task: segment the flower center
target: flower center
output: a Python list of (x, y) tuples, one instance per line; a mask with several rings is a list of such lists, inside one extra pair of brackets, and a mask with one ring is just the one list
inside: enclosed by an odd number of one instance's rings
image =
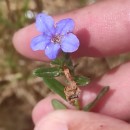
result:
[(53, 36), (51, 40), (53, 43), (60, 43), (61, 42), (61, 38), (60, 35), (56, 35), (58, 36)]

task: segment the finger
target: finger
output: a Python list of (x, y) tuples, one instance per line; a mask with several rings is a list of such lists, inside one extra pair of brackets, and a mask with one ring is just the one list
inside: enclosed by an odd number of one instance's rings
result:
[[(130, 2), (129, 0), (118, 0), (112, 1), (114, 0), (109, 0), (107, 1), (103, 1), (85, 8), (62, 15), (56, 16), (55, 19), (57, 21), (61, 20), (61, 19), (70, 17), (75, 20), (76, 26), (75, 31), (74, 31), (78, 37), (81, 43), (79, 50), (75, 53), (73, 54), (77, 57), (86, 56), (105, 56), (117, 54), (125, 52), (130, 51), (130, 36), (129, 38), (130, 30), (130, 10), (129, 6)], [(31, 25), (26, 27), (20, 30), (16, 33), (15, 34), (13, 39), (14, 45), (18, 52), (27, 57), (40, 60), (47, 60), (46, 55), (45, 57), (44, 52), (40, 51), (35, 52), (31, 50), (30, 46), (30, 42), (32, 38), (38, 35), (38, 33), (34, 24)]]
[(54, 112), (43, 118), (42, 118), (38, 124), (36, 124), (35, 129), (36, 130), (99, 130), (103, 129), (108, 130), (124, 130), (122, 129), (128, 130), (130, 129), (130, 125), (120, 120), (119, 120), (105, 116), (97, 114), (84, 112), (77, 111), (73, 111), (67, 110), (69, 111), (58, 111)]
[[(84, 106), (94, 99), (98, 93), (100, 89), (104, 86), (110, 86), (110, 90), (96, 106), (94, 110), (94, 111), (111, 116), (123, 120), (129, 120), (130, 118), (130, 78), (129, 80), (130, 74), (130, 63), (127, 63), (117, 68), (112, 70), (99, 79), (96, 80), (92, 82), (86, 87), (85, 86), (82, 90), (81, 98), (82, 104), (80, 105)], [(52, 111), (54, 111), (51, 104), (51, 100), (55, 98), (66, 104), (65, 101), (57, 96), (48, 96), (47, 98), (38, 103), (36, 107), (34, 109), (32, 114), (33, 118), (33, 120), (35, 123), (37, 122), (43, 117)], [(69, 108), (71, 107), (69, 106), (68, 106)]]

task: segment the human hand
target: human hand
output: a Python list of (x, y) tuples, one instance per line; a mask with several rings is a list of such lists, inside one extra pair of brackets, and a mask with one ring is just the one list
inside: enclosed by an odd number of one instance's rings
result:
[[(129, 96), (130, 90), (130, 63), (127, 63), (114, 69), (107, 73), (102, 77), (94, 81), (85, 88), (83, 90), (82, 101), (82, 107), (95, 97), (101, 87), (106, 85), (110, 86), (110, 91), (104, 98), (101, 103), (97, 105), (94, 111), (100, 114), (96, 114), (91, 112), (83, 112), (72, 110), (58, 111), (54, 111), (51, 105), (51, 99), (56, 98), (64, 102), (61, 98), (55, 95), (48, 96), (48, 97), (37, 104), (33, 111), (33, 120), (36, 126), (36, 130), (49, 130), (53, 129), (60, 130), (94, 130), (102, 129), (109, 130), (123, 130), (121, 129), (130, 130), (130, 125), (124, 121), (129, 121), (130, 117), (130, 100)], [(75, 34), (77, 34), (81, 44), (79, 50), (72, 56), (75, 57), (88, 56), (99, 57), (113, 55), (122, 53), (130, 51), (130, 39), (129, 35), (130, 31), (130, 0), (106, 0), (76, 11), (55, 17), (56, 21), (65, 18), (71, 17), (75, 21), (76, 25)], [(14, 36), (13, 40), (15, 48), (22, 54), (27, 57), (34, 59), (48, 61), (47, 57), (43, 56), (43, 52), (33, 52), (30, 47), (30, 42), (32, 38), (38, 34), (33, 24), (17, 32)], [(104, 117), (102, 114), (108, 115)]]

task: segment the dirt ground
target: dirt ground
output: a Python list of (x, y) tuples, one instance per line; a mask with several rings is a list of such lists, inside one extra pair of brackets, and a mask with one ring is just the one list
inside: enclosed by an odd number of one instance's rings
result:
[[(44, 64), (37, 61), (32, 61), (23, 57), (16, 52), (13, 47), (11, 42), (12, 38), (14, 32), (20, 28), (25, 26), (33, 22), (34, 14), (42, 11), (47, 12), (50, 14), (61, 14), (65, 12), (70, 11), (95, 2), (95, 0), (41, 0), (23, 0), (22, 2), (18, 0), (1, 0), (0, 3), (1, 8), (0, 9), (0, 38), (1, 36), (0, 43), (0, 100), (0, 130), (32, 130), (34, 126), (31, 117), (31, 112), (36, 103), (40, 100), (47, 96), (48, 93), (50, 92), (44, 84), (43, 85), (42, 79), (32, 76), (32, 70), (38, 66)], [(73, 62), (77, 63), (81, 63), (77, 69), (77, 73), (82, 73), (92, 78), (93, 79), (102, 75), (111, 68), (112, 68), (130, 59), (130, 55), (126, 54), (122, 55), (108, 58), (97, 59), (93, 58), (88, 58), (84, 57)]]

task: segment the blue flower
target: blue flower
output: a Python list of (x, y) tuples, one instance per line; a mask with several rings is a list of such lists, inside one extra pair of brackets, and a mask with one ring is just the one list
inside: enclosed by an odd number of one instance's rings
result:
[(42, 13), (41, 13), (37, 15), (36, 20), (36, 26), (37, 30), (41, 32), (41, 35), (38, 36), (32, 39), (31, 43), (31, 47), (33, 51), (41, 50), (45, 50), (45, 55), (48, 56), (49, 59), (55, 59), (57, 56), (60, 50), (62, 50), (64, 52), (70, 53), (76, 51), (78, 49), (79, 45), (79, 41), (78, 39), (72, 32), (74, 28), (74, 21), (72, 19), (68, 18), (69, 19), (64, 19), (60, 21), (55, 24), (53, 19), (52, 17)]

